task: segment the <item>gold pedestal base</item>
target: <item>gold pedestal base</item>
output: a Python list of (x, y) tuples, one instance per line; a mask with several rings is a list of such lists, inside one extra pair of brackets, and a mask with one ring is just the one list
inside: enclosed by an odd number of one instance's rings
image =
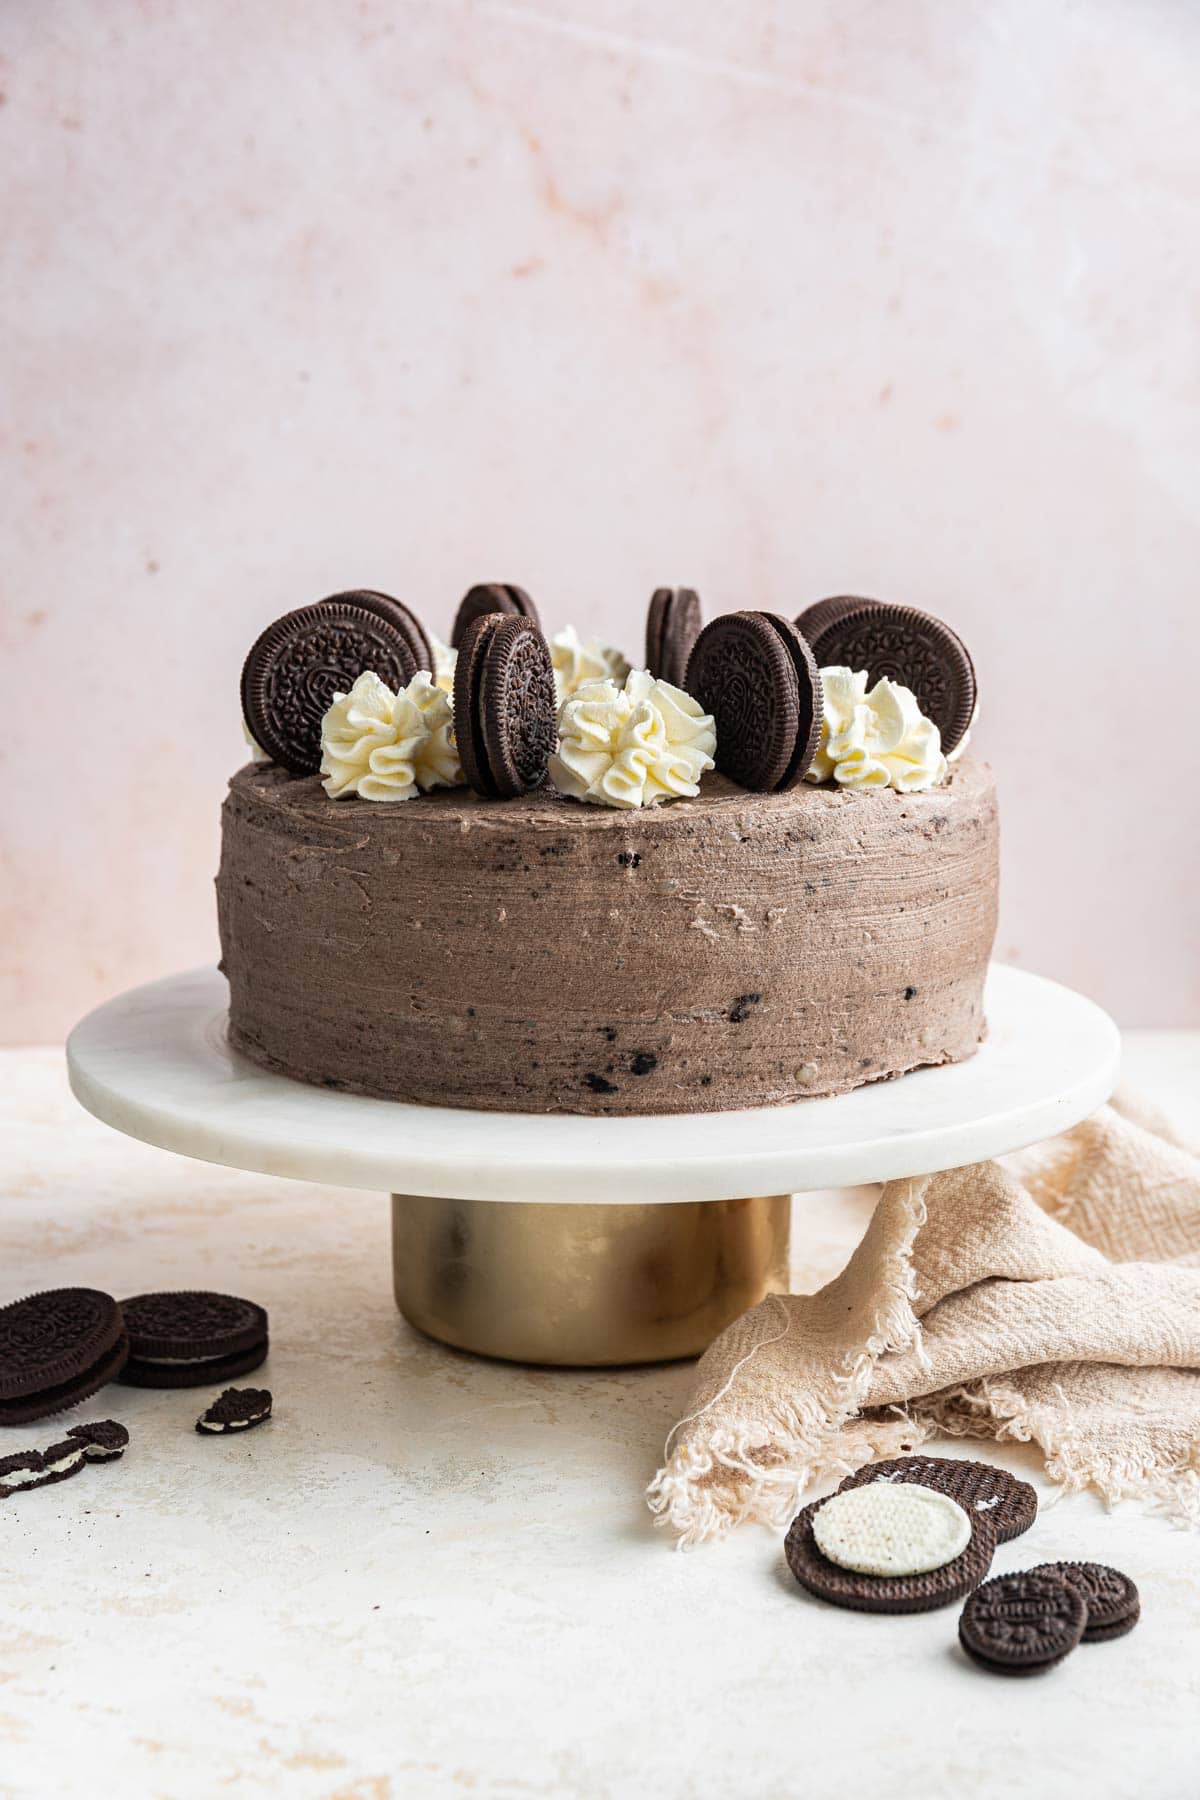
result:
[(666, 1361), (699, 1354), (722, 1328), (769, 1292), (787, 1290), (791, 1196), (781, 1195), (696, 1203), (593, 1205), (504, 1203), (394, 1194), (392, 1198), (394, 1287), (398, 1309), (419, 1330), (452, 1346), (506, 1360), (562, 1366), (597, 1366)]

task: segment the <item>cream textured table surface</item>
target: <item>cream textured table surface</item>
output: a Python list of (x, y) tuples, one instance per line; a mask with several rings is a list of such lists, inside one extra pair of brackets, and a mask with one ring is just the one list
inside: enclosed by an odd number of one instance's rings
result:
[[(273, 1423), (241, 1440), (203, 1440), (191, 1430), (204, 1395), (110, 1388), (81, 1414), (124, 1418), (134, 1437), (124, 1461), (0, 1505), (0, 1794), (396, 1796), (400, 1795), (749, 1797), (851, 1792), (913, 1797), (1042, 1794), (1194, 1800), (1200, 1683), (1200, 1558), (1196, 1539), (1130, 1506), (1108, 1514), (1086, 1495), (1047, 1505), (1031, 1536), (999, 1551), (997, 1571), (1066, 1555), (1115, 1562), (1140, 1581), (1144, 1620), (1128, 1640), (1083, 1649), (1044, 1680), (1006, 1683), (970, 1668), (955, 1646), (955, 1609), (904, 1620), (842, 1613), (805, 1598), (786, 1573), (777, 1536), (750, 1528), (718, 1548), (680, 1557), (651, 1526), (640, 1495), (691, 1380), (690, 1365), (584, 1374), (519, 1368), (464, 1357), (417, 1337), (395, 1312), (387, 1285), (387, 1215), (372, 1196), (191, 1163), (106, 1130), (71, 1100), (59, 1051), (0, 1055), (0, 1300), (46, 1285), (87, 1281), (121, 1294), (171, 1285), (216, 1286), (259, 1298), (272, 1313)], [(1129, 1036), (1125, 1075), (1200, 1134), (1200, 1033)], [(871, 1189), (804, 1196), (793, 1285), (813, 1286), (841, 1264), (870, 1212)], [(47, 1441), (47, 1424), (4, 1432), (4, 1451)], [(994, 1454), (1042, 1486), (1032, 1454), (1015, 1447)]]

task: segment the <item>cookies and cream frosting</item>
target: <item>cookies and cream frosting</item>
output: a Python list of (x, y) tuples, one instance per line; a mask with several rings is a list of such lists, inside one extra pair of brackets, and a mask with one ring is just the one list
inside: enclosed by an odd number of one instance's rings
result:
[(549, 640), (559, 704), (574, 696), (583, 684), (608, 679), (620, 685), (630, 672), (630, 666), (620, 651), (597, 638), (581, 640), (574, 626), (568, 625)]
[(453, 736), (453, 717), (450, 699), (425, 670), (418, 672), (400, 693), (394, 693), (375, 673), (361, 673), (348, 693), (338, 693), (321, 721), (321, 773), (326, 794), (335, 800), (353, 795), (367, 800), (389, 802), (411, 799), (419, 790), (462, 785), (463, 777)]
[(857, 789), (892, 788), (901, 792), (922, 791), (944, 782), (948, 770), (937, 726), (923, 714), (911, 690), (885, 677), (867, 691), (868, 673), (835, 666), (821, 669), (824, 709), (819, 749), (805, 779), (814, 783), (832, 780), (838, 786)]
[(697, 795), (701, 774), (713, 768), (716, 743), (714, 721), (689, 694), (643, 671), (630, 671), (621, 685), (611, 678), (583, 682), (561, 707), (558, 721), (559, 745), (549, 764), (550, 781), (563, 794), (595, 804), (630, 809)]

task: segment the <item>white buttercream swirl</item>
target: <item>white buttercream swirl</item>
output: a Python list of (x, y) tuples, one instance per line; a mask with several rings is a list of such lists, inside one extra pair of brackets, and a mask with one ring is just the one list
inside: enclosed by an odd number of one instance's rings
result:
[(560, 706), (568, 699), (575, 695), (583, 684), (608, 679), (621, 684), (630, 672), (630, 666), (620, 651), (596, 638), (581, 641), (574, 626), (570, 624), (549, 640), (558, 702)]
[(435, 685), (452, 696), (458, 656), (457, 650), (445, 643), (433, 633), (427, 631), (427, 635), (434, 660), (433, 678)]
[(251, 752), (252, 761), (256, 763), (266, 763), (273, 760), (269, 753), (260, 746), (253, 736), (244, 718), (242, 724), (243, 737)]
[(903, 793), (927, 789), (945, 780), (948, 764), (942, 752), (938, 727), (923, 714), (911, 690), (883, 677), (867, 692), (868, 673), (835, 666), (821, 670), (824, 710), (819, 750), (805, 778), (813, 783), (832, 779), (837, 785), (853, 788), (893, 788)]
[(621, 686), (611, 677), (584, 682), (561, 706), (558, 723), (559, 746), (549, 765), (550, 780), (560, 792), (580, 800), (618, 808), (634, 808), (698, 794), (701, 774), (713, 768), (716, 739), (714, 721), (690, 695), (643, 670), (629, 672)]
[(419, 671), (398, 695), (374, 673), (367, 671), (359, 676), (348, 693), (337, 693), (321, 724), (323, 789), (333, 800), (355, 795), (367, 800), (389, 802), (411, 799), (420, 790), (463, 784), (463, 776), (452, 733), (453, 715), (450, 700), (425, 671)]

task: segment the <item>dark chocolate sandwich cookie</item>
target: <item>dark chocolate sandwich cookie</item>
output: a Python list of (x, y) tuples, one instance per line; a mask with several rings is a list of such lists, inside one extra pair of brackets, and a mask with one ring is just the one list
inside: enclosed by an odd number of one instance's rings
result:
[(795, 623), (798, 629), (811, 645), (815, 645), (820, 633), (835, 621), (856, 610), (874, 607), (882, 603), (864, 597), (840, 595), (825, 598), (813, 603), (797, 616)]
[(947, 1494), (973, 1515), (989, 1515), (999, 1543), (1010, 1541), (1029, 1529), (1037, 1516), (1037, 1497), (1033, 1487), (1005, 1470), (981, 1461), (914, 1455), (866, 1465), (842, 1482), (840, 1491), (878, 1481), (915, 1483)]
[(405, 687), (423, 663), (413, 632), (401, 627), (392, 611), (379, 605), (380, 596), (359, 594), (334, 597), (296, 610), (273, 622), (254, 643), (242, 668), (241, 691), (243, 714), (252, 737), (270, 757), (296, 775), (316, 773), (321, 762), (321, 720), (338, 692), (348, 692), (359, 675), (370, 670), (396, 692)]
[(90, 1288), (67, 1288), (40, 1292), (0, 1308), (0, 1425), (18, 1425), (56, 1414), (86, 1399), (119, 1374), (130, 1349), (120, 1307), (110, 1295)]
[(70, 1439), (78, 1440), (82, 1446), (85, 1459), (90, 1462), (106, 1462), (118, 1459), (122, 1456), (129, 1443), (129, 1432), (125, 1426), (114, 1420), (98, 1420), (69, 1428), (66, 1435)]
[(930, 1610), (960, 1600), (982, 1581), (990, 1567), (995, 1545), (995, 1533), (985, 1514), (971, 1517), (971, 1537), (964, 1550), (939, 1567), (913, 1574), (889, 1575), (865, 1573), (842, 1566), (823, 1554), (816, 1541), (813, 1521), (825, 1502), (817, 1501), (802, 1509), (793, 1521), (785, 1541), (785, 1555), (794, 1578), (808, 1591), (838, 1606), (860, 1611), (901, 1614)]
[(130, 1339), (130, 1356), (120, 1378), (128, 1384), (154, 1388), (181, 1388), (215, 1384), (250, 1372), (262, 1364), (268, 1352), (268, 1318), (264, 1309), (244, 1299), (203, 1291), (184, 1291), (139, 1295), (123, 1303)]
[(1087, 1620), (1082, 1639), (1084, 1643), (1102, 1642), (1121, 1636), (1134, 1628), (1140, 1617), (1140, 1597), (1136, 1584), (1124, 1573), (1108, 1566), (1092, 1562), (1061, 1561), (1037, 1566), (1031, 1573), (1053, 1575), (1065, 1581), (1082, 1596), (1087, 1607)]
[(965, 1651), (978, 1663), (992, 1672), (1009, 1675), (1028, 1675), (1044, 1672), (1058, 1663), (1081, 1641), (1087, 1621), (1087, 1605), (1080, 1591), (1058, 1575), (1036, 1570), (1004, 1574), (984, 1583), (967, 1600), (959, 1620), (959, 1639)]
[(0, 1497), (60, 1483), (79, 1472), (85, 1460), (84, 1446), (69, 1439), (51, 1445), (46, 1450), (28, 1452), (0, 1460)]
[(972, 661), (961, 639), (942, 621), (913, 607), (869, 601), (826, 622), (810, 641), (819, 667), (841, 666), (867, 672), (872, 682), (885, 676), (912, 690), (923, 712), (938, 726), (944, 754), (952, 753), (970, 729), (976, 701), (976, 678)]
[(222, 1435), (249, 1429), (266, 1422), (271, 1417), (272, 1399), (271, 1391), (251, 1388), (241, 1389), (231, 1387), (227, 1389), (209, 1406), (196, 1423), (196, 1432), (205, 1435)]
[(685, 682), (689, 656), (704, 623), (699, 595), (691, 588), (659, 588), (652, 595), (648, 610), (646, 632), (646, 667), (651, 675), (682, 689)]
[(427, 634), (419, 618), (408, 606), (394, 597), (376, 590), (350, 590), (327, 597), (330, 602), (359, 604), (377, 613), (393, 624), (407, 641), (416, 661), (416, 669), (422, 669), (432, 675), (434, 666), (433, 650)]
[(45, 1473), (45, 1466), (42, 1452), (35, 1449), (0, 1457), (0, 1498), (4, 1498), (23, 1489), (42, 1485), (42, 1478)]
[(701, 631), (690, 656), (684, 687), (714, 717), (717, 741), (715, 756), (718, 769), (736, 784), (758, 792), (791, 788), (811, 765), (821, 738), (822, 694), (818, 668), (809, 645), (790, 621), (766, 612), (740, 612), (715, 618)]
[(529, 594), (516, 584), (489, 583), (476, 585), (469, 589), (460, 604), (453, 624), (450, 641), (453, 648), (460, 648), (468, 626), (477, 618), (498, 613), (510, 614), (527, 618), (536, 626), (540, 624), (538, 612)]
[(43, 1450), (28, 1451), (0, 1459), (0, 1499), (16, 1492), (56, 1484), (79, 1472), (85, 1462), (112, 1460), (122, 1454), (128, 1442), (128, 1431), (115, 1421), (98, 1421), (69, 1429), (65, 1438)]
[(557, 707), (552, 660), (545, 638), (529, 619), (515, 614), (491, 614), (478, 617), (468, 626), (459, 649), (454, 688), (455, 737), (465, 777), (474, 791), (486, 797), (511, 798), (540, 786), (556, 742)]

